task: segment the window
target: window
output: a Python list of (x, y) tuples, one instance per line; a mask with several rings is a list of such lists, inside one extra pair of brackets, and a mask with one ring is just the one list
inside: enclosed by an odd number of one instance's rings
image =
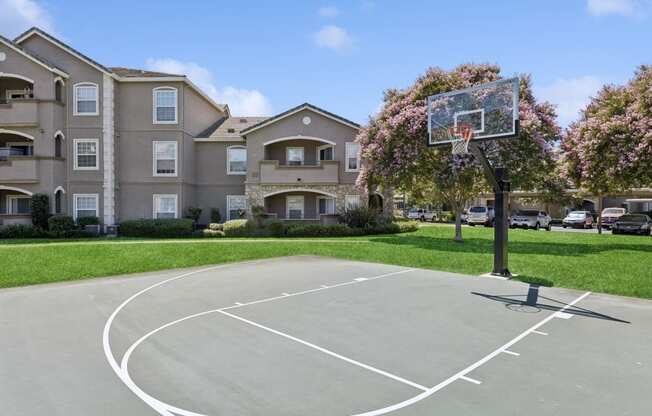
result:
[(333, 160), (334, 153), (334, 149), (332, 145), (326, 145), (322, 146), (317, 147), (317, 160), (320, 161), (329, 161)]
[(7, 214), (31, 214), (31, 197), (26, 195), (7, 195)]
[(318, 200), (318, 214), (335, 214), (335, 200), (334, 198), (326, 197), (318, 197), (317, 202)]
[(59, 158), (63, 157), (63, 135), (59, 133), (57, 133), (54, 138), (55, 142), (55, 157)]
[(55, 214), (61, 214), (62, 212), (62, 205), (63, 191), (59, 190), (58, 189), (55, 193)]
[(294, 166), (299, 165), (303, 165), (304, 159), (304, 149), (301, 147), (288, 147), (286, 156), (287, 158), (287, 165)]
[(153, 116), (153, 124), (177, 124), (177, 90), (170, 87), (163, 87), (161, 88), (157, 88), (153, 90), (153, 103), (154, 107)]
[(99, 139), (76, 139), (74, 142), (74, 170), (98, 170), (98, 147)]
[(74, 218), (76, 219), (82, 217), (98, 217), (98, 194), (73, 194), (74, 206)]
[(346, 156), (345, 154), (346, 161), (346, 172), (354, 172), (359, 170), (360, 159), (359, 156), (359, 144), (351, 142), (346, 142)]
[(55, 89), (55, 100), (60, 103), (63, 103), (63, 89), (64, 85), (63, 81), (59, 78), (58, 77), (55, 81), (54, 85)]
[(154, 194), (153, 197), (153, 218), (158, 219), (164, 219), (177, 218), (177, 194), (169, 194), (165, 195), (161, 194)]
[(346, 195), (345, 198), (345, 209), (348, 210), (360, 207), (360, 196), (358, 195)]
[(98, 115), (98, 87), (96, 84), (88, 83), (78, 84), (74, 86), (74, 95), (75, 99), (73, 113), (74, 115), (83, 116), (91, 116)]
[(227, 220), (238, 219), (243, 218), (246, 212), (246, 196), (242, 195), (227, 195)]
[(227, 148), (227, 174), (232, 175), (245, 175), (247, 170), (247, 155), (246, 148), (242, 146), (233, 146)]
[(287, 196), (286, 201), (286, 219), (304, 219), (304, 197), (300, 195), (298, 196)]
[(153, 176), (177, 176), (177, 141), (153, 141), (153, 151), (154, 167)]

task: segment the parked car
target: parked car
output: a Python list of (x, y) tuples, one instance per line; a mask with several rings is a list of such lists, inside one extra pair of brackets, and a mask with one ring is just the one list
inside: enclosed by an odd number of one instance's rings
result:
[(435, 222), (437, 218), (436, 212), (425, 209), (419, 208), (411, 208), (407, 214), (407, 218), (415, 220), (424, 221), (428, 221)]
[(602, 211), (601, 216), (601, 223), (603, 227), (607, 229), (611, 228), (617, 219), (626, 213), (626, 208), (607, 208)]
[(563, 228), (571, 227), (572, 228), (576, 227), (585, 228), (589, 229), (593, 227), (593, 217), (590, 211), (572, 211), (563, 219), (562, 224)]
[(493, 207), (477, 206), (473, 206), (468, 210), (467, 223), (471, 226), (480, 225), (491, 226), (494, 224), (495, 214)]
[(618, 218), (613, 225), (612, 230), (613, 234), (629, 234), (652, 235), (652, 220), (647, 214), (625, 214)]
[(539, 228), (543, 228), (549, 231), (551, 230), (551, 217), (546, 212), (535, 210), (518, 210), (510, 217), (510, 228), (516, 228), (533, 229), (538, 230)]

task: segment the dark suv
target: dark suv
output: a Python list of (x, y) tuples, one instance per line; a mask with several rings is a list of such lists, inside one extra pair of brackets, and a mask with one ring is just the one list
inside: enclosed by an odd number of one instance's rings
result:
[(652, 227), (652, 221), (648, 215), (644, 214), (625, 214), (617, 219), (612, 228), (612, 234), (623, 234), (627, 233), (631, 234), (650, 235)]

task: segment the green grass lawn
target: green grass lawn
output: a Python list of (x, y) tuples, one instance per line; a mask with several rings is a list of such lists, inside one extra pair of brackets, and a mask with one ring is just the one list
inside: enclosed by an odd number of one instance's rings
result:
[[(67, 241), (45, 242), (36, 240), (8, 241), (0, 243), (0, 287), (8, 287), (201, 265), (302, 254), (319, 255), (478, 275), (490, 271), (492, 267), (493, 230), (477, 227), (464, 229), (465, 243), (453, 243), (453, 227), (443, 225), (422, 227), (418, 232), (398, 235), (331, 239), (214, 239), (160, 240), (108, 239), (71, 242)], [(547, 282), (554, 286), (572, 288), (637, 297), (652, 298), (652, 238), (648, 237), (516, 230), (510, 230), (509, 260), (510, 270), (524, 280)]]

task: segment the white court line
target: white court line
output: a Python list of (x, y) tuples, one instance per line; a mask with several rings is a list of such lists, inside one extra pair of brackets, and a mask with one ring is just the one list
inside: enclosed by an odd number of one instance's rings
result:
[(477, 385), (482, 384), (482, 382), (478, 380), (465, 376), (460, 376), (460, 380), (461, 379), (465, 381), (470, 382)]
[[(164, 325), (148, 333), (130, 346), (122, 359), (121, 366), (117, 362), (110, 346), (110, 331), (112, 324), (119, 312), (135, 299), (141, 295), (157, 287), (176, 280), (193, 275), (222, 268), (230, 267), (235, 265), (252, 264), (268, 261), (268, 259), (261, 259), (252, 261), (218, 265), (182, 274), (162, 281), (145, 288), (128, 298), (114, 310), (105, 324), (102, 337), (103, 348), (105, 356), (111, 367), (124, 384), (139, 398), (162, 416), (206, 416), (201, 414), (182, 409), (161, 401), (146, 393), (135, 384), (128, 373), (128, 361), (135, 348), (152, 335), (168, 327), (192, 318), (216, 312), (285, 298), (358, 283), (354, 281), (347, 282), (315, 289), (294, 293), (289, 296), (279, 296), (246, 303), (236, 302), (234, 306), (208, 311), (186, 317)], [(375, 276), (367, 279), (373, 280), (413, 271), (417, 269), (406, 269), (398, 271)]]
[(564, 319), (568, 319), (572, 318), (573, 315), (565, 312), (556, 312), (555, 316), (558, 318)]
[(508, 350), (504, 350), (501, 352), (503, 352), (510, 355), (516, 356), (520, 356), (520, 353), (518, 353)]
[[(545, 336), (549, 335), (548, 333), (540, 331), (535, 330), (531, 331), (536, 334)], [(553, 314), (552, 317), (555, 317), (555, 314)]]
[[(428, 390), (418, 395), (399, 403), (382, 408), (354, 415), (355, 416), (375, 416), (382, 415), (404, 408), (420, 401), (428, 397), (481, 366), (524, 338), (531, 333), (535, 332), (537, 328), (541, 327), (553, 319), (555, 314), (553, 313), (519, 335), (507, 343), (466, 368), (462, 370)], [(563, 311), (590, 295), (591, 292), (586, 292), (562, 308), (561, 311)]]
[(423, 391), (427, 391), (428, 388), (419, 384), (395, 375), (383, 370), (371, 366), (339, 354), (301, 339), (282, 332), (230, 313), (223, 311), (219, 311), (219, 313), (266, 331), (309, 347), (316, 350), (354, 365), (389, 378), (402, 383)]

